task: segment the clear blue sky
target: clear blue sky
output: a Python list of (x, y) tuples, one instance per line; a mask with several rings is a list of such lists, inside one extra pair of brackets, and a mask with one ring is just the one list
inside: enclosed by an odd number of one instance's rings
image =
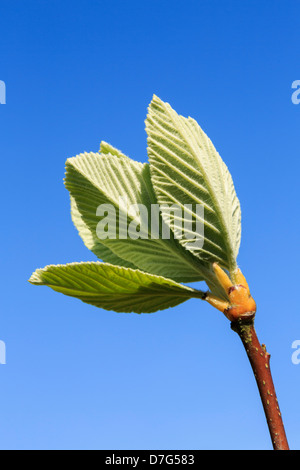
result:
[(279, 401), (291, 448), (300, 449), (300, 366), (292, 363), (292, 342), (300, 338), (299, 283), (299, 236), (300, 106), (291, 103), (292, 82), (300, 79), (300, 1), (258, 0), (113, 1), (2, 0), (0, 4), (0, 79), (5, 81), (7, 89), (6, 105), (0, 105), (1, 197), (1, 260), (0, 337), (7, 347), (7, 365), (0, 365), (0, 448), (5, 449), (272, 449), (256, 385), (243, 348), (225, 317), (207, 304), (193, 300), (172, 309), (150, 315), (118, 314), (101, 310), (43, 288), (30, 285), (27, 280), (36, 268), (51, 264), (96, 259), (83, 244), (71, 222), (68, 194), (63, 184), (65, 159), (83, 151), (97, 151), (101, 140), (106, 140), (136, 160), (147, 161), (144, 121), (153, 92), (169, 103), (181, 114), (193, 116), (209, 135), (232, 173), (242, 208), (242, 242), (238, 261), (247, 277), (258, 306), (256, 326), (259, 339), (267, 345)]

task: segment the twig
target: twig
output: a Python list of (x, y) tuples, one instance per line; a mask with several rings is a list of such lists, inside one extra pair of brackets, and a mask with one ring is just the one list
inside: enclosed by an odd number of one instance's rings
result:
[(271, 437), (274, 450), (289, 450), (289, 447), (276, 394), (270, 369), (270, 355), (266, 350), (265, 345), (261, 345), (258, 340), (255, 330), (253, 320), (247, 321), (241, 319), (231, 323), (231, 327), (240, 337), (247, 353), (257, 384), (264, 410)]

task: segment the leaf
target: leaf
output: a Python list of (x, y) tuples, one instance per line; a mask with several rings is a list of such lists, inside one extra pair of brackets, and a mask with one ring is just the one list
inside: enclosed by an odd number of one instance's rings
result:
[(102, 155), (106, 154), (115, 155), (120, 157), (124, 157), (125, 155), (119, 150), (115, 148), (111, 145), (104, 141), (103, 140), (100, 144), (100, 152)]
[[(189, 205), (184, 217), (183, 223), (189, 224), (191, 218), (193, 228), (197, 223), (204, 228), (204, 237), (198, 247), (191, 244), (189, 231), (179, 242), (200, 259), (209, 262), (219, 262), (223, 267), (231, 272), (235, 269), (241, 234), (241, 215), (240, 206), (230, 173), (210, 140), (194, 119), (180, 116), (166, 103), (154, 96), (149, 108), (146, 123), (146, 128), (148, 136), (148, 151), (152, 182), (159, 204), (175, 204), (183, 209), (185, 205)], [(163, 212), (163, 216), (175, 234), (178, 229), (178, 219)], [(197, 213), (196, 207), (204, 207), (204, 215)]]
[(162, 277), (153, 275), (137, 270), (96, 262), (82, 262), (63, 265), (50, 265), (35, 271), (29, 280), (31, 284), (48, 286), (56, 291), (79, 299), (86, 303), (108, 310), (113, 310), (117, 312), (153, 313), (153, 312), (175, 306), (193, 297), (202, 298), (204, 293)]
[[(169, 239), (153, 239), (151, 229), (151, 204), (157, 204), (150, 177), (149, 165), (133, 161), (116, 150), (109, 149), (102, 144), (103, 151), (112, 150), (114, 154), (85, 153), (67, 160), (65, 184), (71, 195), (72, 219), (87, 247), (101, 259), (111, 263), (140, 269), (153, 274), (161, 275), (179, 282), (191, 282), (203, 280), (203, 271), (195, 257), (181, 246), (170, 231)], [(117, 221), (127, 219), (124, 228), (126, 232), (129, 228), (133, 229), (140, 224), (143, 228), (137, 239), (127, 237), (123, 239), (124, 234), (117, 223), (115, 236), (99, 239), (97, 232), (99, 222), (104, 221), (104, 215), (98, 215), (97, 208), (104, 204), (110, 205), (112, 212), (112, 217), (107, 216), (108, 226), (115, 213)], [(149, 220), (145, 222), (142, 214), (135, 212), (129, 212), (126, 216), (126, 212), (133, 204), (142, 204), (148, 212)], [(163, 223), (159, 215), (159, 226)]]
[[(74, 224), (77, 228), (80, 236), (89, 250), (93, 251), (103, 260), (109, 263), (114, 264), (121, 266), (127, 267), (136, 268), (136, 266), (129, 262), (119, 257), (108, 248), (105, 244), (100, 242), (99, 238), (97, 237), (96, 232), (91, 230), (85, 222), (78, 209), (75, 198), (70, 195), (71, 210), (71, 214), (72, 220)], [(95, 250), (95, 246), (97, 247)]]

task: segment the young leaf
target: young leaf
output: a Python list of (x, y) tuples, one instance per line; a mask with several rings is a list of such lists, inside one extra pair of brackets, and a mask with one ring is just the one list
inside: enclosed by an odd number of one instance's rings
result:
[(135, 265), (119, 257), (113, 252), (109, 248), (106, 244), (101, 242), (97, 236), (96, 231), (91, 230), (89, 226), (84, 222), (84, 219), (78, 209), (75, 198), (70, 195), (71, 215), (73, 222), (76, 227), (78, 231), (80, 236), (84, 242), (87, 248), (92, 251), (100, 258), (106, 262), (116, 265), (127, 267), (136, 268)]
[[(149, 108), (146, 124), (146, 128), (148, 136), (148, 151), (152, 182), (159, 204), (176, 204), (182, 207), (186, 204), (191, 204), (190, 216), (194, 225), (198, 222), (204, 223), (204, 246), (192, 251), (199, 259), (211, 262), (217, 262), (231, 272), (236, 268), (236, 258), (239, 250), (241, 230), (241, 215), (240, 206), (229, 171), (209, 139), (194, 119), (180, 116), (166, 103), (154, 96)], [(167, 217), (172, 229), (176, 234), (177, 224), (176, 218)], [(197, 204), (204, 207), (204, 218), (200, 217), (195, 208)], [(180, 242), (188, 249), (190, 249), (189, 239), (183, 238)]]
[[(100, 146), (100, 151), (99, 151), (102, 155), (106, 154), (115, 155), (120, 157), (124, 157), (125, 155), (119, 150), (114, 147), (108, 143), (104, 141), (101, 141)], [(127, 158), (129, 158), (128, 156)]]
[(153, 275), (140, 271), (99, 262), (83, 262), (64, 265), (51, 265), (35, 271), (29, 280), (32, 284), (49, 286), (56, 291), (79, 299), (86, 303), (108, 310), (113, 310), (117, 312), (153, 313), (153, 312), (175, 306), (193, 297), (202, 298), (204, 293), (162, 277)]
[[(179, 282), (191, 282), (203, 280), (203, 269), (193, 255), (183, 248), (170, 231), (169, 239), (152, 238), (151, 225), (151, 206), (157, 204), (151, 181), (148, 164), (143, 164), (134, 161), (116, 151), (114, 155), (109, 153), (104, 155), (92, 153), (85, 153), (67, 160), (65, 184), (71, 195), (72, 213), (73, 220), (86, 246), (101, 259), (112, 263), (137, 268), (150, 273), (164, 276)], [(108, 204), (117, 223), (114, 227), (112, 220), (112, 228), (116, 233), (100, 239), (97, 230), (101, 217), (97, 212), (99, 205)], [(120, 231), (118, 223), (121, 218), (124, 222), (125, 232), (132, 226), (143, 224), (143, 229), (136, 240)], [(140, 204), (145, 208), (148, 214), (148, 221), (142, 223), (144, 220), (141, 213), (127, 213), (127, 208), (135, 204)], [(120, 198), (126, 198), (127, 204), (120, 204)], [(159, 224), (163, 223), (159, 215)], [(108, 216), (107, 223), (111, 220)]]

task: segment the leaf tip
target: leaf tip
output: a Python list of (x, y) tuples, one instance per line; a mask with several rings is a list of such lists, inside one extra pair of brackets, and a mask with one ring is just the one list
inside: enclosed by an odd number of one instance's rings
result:
[(33, 272), (28, 280), (29, 283), (34, 285), (38, 285), (42, 283), (41, 280), (41, 278), (39, 274), (40, 269), (37, 269), (37, 270)]

